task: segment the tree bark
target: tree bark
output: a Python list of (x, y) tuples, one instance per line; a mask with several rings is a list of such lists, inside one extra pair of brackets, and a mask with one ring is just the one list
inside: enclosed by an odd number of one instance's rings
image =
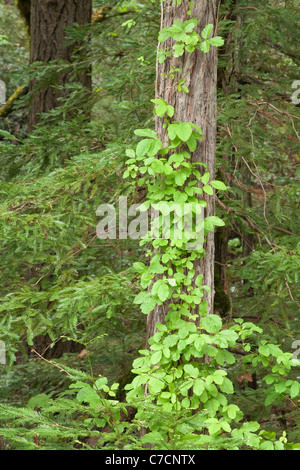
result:
[[(192, 54), (185, 52), (183, 56), (165, 60), (161, 65), (157, 63), (156, 89), (156, 98), (162, 98), (175, 108), (174, 121), (192, 122), (201, 128), (203, 132), (203, 140), (198, 142), (198, 146), (192, 156), (192, 161), (206, 163), (212, 179), (214, 179), (215, 173), (216, 143), (217, 87), (217, 51), (216, 47), (211, 47), (209, 53), (205, 54), (201, 51), (195, 50)], [(199, 258), (195, 263), (196, 276), (201, 273), (203, 274), (203, 285), (209, 286), (210, 292), (202, 299), (208, 302), (207, 314), (211, 314), (213, 310), (214, 288), (214, 234), (210, 231), (204, 246), (206, 253), (204, 258)], [(192, 17), (198, 18), (198, 25), (196, 30), (199, 34), (207, 24), (213, 24), (216, 29), (217, 22), (217, 0), (202, 0), (196, 2), (192, 11)], [(165, 0), (161, 7), (161, 28), (169, 27), (177, 20), (184, 21), (188, 19), (186, 14), (187, 2), (183, 2), (175, 8), (173, 0)], [(164, 323), (166, 309), (158, 306), (149, 315), (147, 325), (147, 339), (155, 333), (155, 323)], [(185, 84), (189, 90), (189, 94), (177, 92), (176, 80), (171, 80), (169, 71), (174, 68), (181, 68), (180, 78), (186, 78)], [(214, 197), (204, 195), (207, 205), (204, 216), (210, 216), (214, 214)], [(157, 119), (156, 130), (159, 138), (164, 142), (166, 131), (160, 119)], [(164, 44), (158, 46), (164, 48), (172, 46), (172, 40), (168, 39)]]
[[(65, 28), (74, 24), (83, 25), (91, 22), (92, 7), (91, 0), (31, 0), (30, 29), (31, 34), (30, 63), (34, 64), (36, 61), (46, 63), (56, 60), (62, 60), (71, 63), (74, 50), (79, 44), (66, 45), (66, 37)], [(28, 125), (28, 129), (30, 132), (38, 121), (40, 113), (47, 112), (54, 108), (58, 105), (58, 98), (64, 97), (68, 94), (66, 90), (54, 90), (52, 84), (36, 91), (33, 97), (29, 112)], [(91, 80), (90, 71), (88, 70), (80, 75), (77, 79), (86, 87), (91, 88)], [(56, 78), (59, 85), (65, 85), (70, 79), (70, 73), (63, 73)], [(32, 82), (30, 85), (31, 92), (37, 84), (36, 83)]]

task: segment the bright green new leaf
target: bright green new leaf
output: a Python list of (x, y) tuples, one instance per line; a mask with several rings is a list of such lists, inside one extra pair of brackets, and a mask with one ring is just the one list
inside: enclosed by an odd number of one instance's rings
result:
[(151, 145), (152, 141), (153, 140), (147, 139), (142, 139), (137, 145), (136, 150), (136, 154), (138, 157), (142, 157), (146, 155)]
[(155, 352), (151, 355), (151, 364), (155, 364), (159, 363), (160, 359), (161, 361), (162, 355), (162, 351), (160, 350)]
[(205, 52), (203, 53), (208, 53), (210, 48), (209, 42), (210, 41), (206, 40), (202, 42), (199, 47), (201, 51)]
[(209, 39), (209, 43), (213, 46), (218, 47), (222, 46), (224, 43), (224, 39), (222, 37), (218, 36), (215, 37), (211, 39)]
[(154, 130), (150, 129), (137, 129), (133, 131), (137, 136), (146, 137), (156, 139), (156, 132)]
[(193, 388), (193, 392), (198, 396), (200, 396), (203, 392), (205, 388), (205, 384), (203, 380), (201, 379), (197, 379), (194, 383)]
[(207, 185), (207, 184), (209, 180), (210, 176), (209, 172), (205, 172), (201, 178), (201, 180), (203, 184), (203, 185)]
[(213, 195), (213, 189), (210, 187), (212, 186), (206, 185), (203, 187), (203, 191), (207, 194), (209, 195)]
[(296, 398), (299, 394), (300, 390), (300, 383), (296, 381), (294, 381), (290, 389), (290, 395), (291, 399), (292, 399)]
[(221, 190), (225, 190), (227, 189), (226, 185), (222, 182), (217, 180), (212, 180), (214, 181), (210, 181), (210, 185), (216, 189)]
[(170, 33), (169, 28), (164, 28), (159, 31), (158, 40), (159, 42), (163, 42), (167, 40), (170, 36)]
[(190, 33), (194, 30), (197, 25), (198, 21), (197, 18), (194, 17), (184, 22), (183, 27), (184, 32), (189, 33)]
[(225, 224), (223, 220), (215, 216), (210, 216), (206, 218), (205, 221), (210, 222), (214, 225), (219, 226), (224, 226)]
[(182, 141), (187, 142), (189, 139), (191, 135), (193, 130), (190, 123), (186, 122), (182, 123), (177, 123), (176, 128), (176, 133), (177, 135)]
[(202, 318), (201, 325), (208, 333), (217, 333), (222, 327), (222, 321), (220, 317), (218, 315), (214, 314), (211, 314), (207, 316)]
[(213, 24), (209, 24), (202, 30), (201, 35), (201, 37), (204, 39), (208, 39), (213, 28)]

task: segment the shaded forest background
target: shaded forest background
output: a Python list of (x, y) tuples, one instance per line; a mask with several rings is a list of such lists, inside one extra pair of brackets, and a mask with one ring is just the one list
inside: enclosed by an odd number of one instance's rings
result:
[[(58, 372), (57, 366), (108, 377), (108, 383), (120, 382), (118, 397), (121, 402), (125, 399), (124, 385), (132, 379), (132, 363), (145, 343), (145, 317), (132, 300), (140, 288), (137, 274), (132, 267), (133, 262), (145, 260), (145, 251), (136, 240), (99, 240), (96, 235), (96, 208), (103, 203), (117, 204), (119, 195), (128, 195), (129, 205), (143, 200), (145, 190), (122, 178), (126, 158), (125, 149), (136, 144), (135, 128), (155, 128), (150, 100), (154, 97), (157, 37), (160, 26), (159, 2), (147, 0), (111, 1), (93, 1), (93, 20), (85, 26), (69, 25), (66, 29), (68, 42), (72, 47), (72, 59), (30, 63), (29, 30), (15, 3), (0, 0), (0, 78), (7, 85), (7, 97), (13, 95), (19, 87), (26, 87), (10, 109), (0, 114), (0, 210), (1, 214), (0, 335), (6, 345), (6, 361), (0, 377), (0, 402), (8, 407), (42, 407), (43, 402), (69, 393), (68, 375)], [(295, 353), (295, 341), (299, 340), (299, 119), (299, 102), (292, 99), (294, 82), (300, 79), (300, 58), (297, 41), (300, 12), (296, 1), (244, 0), (222, 0), (219, 5), (218, 33), (226, 42), (218, 52), (218, 98), (217, 175), (230, 189), (216, 197), (216, 212), (227, 224), (215, 232), (215, 310), (228, 324), (236, 318), (248, 320), (263, 328), (265, 341), (279, 344), (284, 351)], [(240, 406), (248, 420), (256, 420), (271, 431), (286, 431), (291, 441), (299, 441), (297, 404), (281, 390), (281, 398), (266, 403), (262, 375), (263, 364), (244, 369), (232, 366), (229, 373), (235, 387), (235, 403)], [(47, 88), (56, 91), (56, 104), (42, 114), (36, 126), (28, 121), (36, 95)], [(3, 443), (4, 448), (40, 445), (34, 439), (18, 438), (12, 436)], [(80, 80), (83, 75), (91, 76), (91, 80)]]

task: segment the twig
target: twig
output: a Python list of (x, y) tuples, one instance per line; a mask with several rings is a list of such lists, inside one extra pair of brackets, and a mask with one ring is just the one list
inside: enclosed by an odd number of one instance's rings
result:
[(268, 14), (257, 8), (252, 6), (248, 6), (250, 7), (240, 7), (236, 9), (238, 10), (242, 10), (251, 9), (259, 12), (265, 14), (263, 15), (268, 16)]
[[(266, 217), (266, 193), (261, 179), (259, 175), (260, 174), (255, 174), (251, 169), (244, 157), (242, 155), (242, 159), (253, 176), (255, 176), (259, 181), (264, 194), (264, 203), (263, 210), (264, 218), (268, 227), (269, 235), (270, 233), (270, 226), (268, 221)], [(254, 161), (253, 163), (258, 173), (258, 170), (256, 165)]]
[(71, 376), (71, 374), (60, 366), (46, 359), (41, 355), (33, 348), (30, 350), (33, 352), (39, 357), (48, 363), (56, 367), (67, 374), (69, 376)]

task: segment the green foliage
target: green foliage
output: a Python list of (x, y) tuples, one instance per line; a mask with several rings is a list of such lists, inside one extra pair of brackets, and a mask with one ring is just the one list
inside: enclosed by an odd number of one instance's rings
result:
[[(175, 235), (176, 214), (173, 215), (170, 242), (165, 237), (152, 239), (153, 252), (147, 251), (151, 259), (148, 267), (139, 262), (132, 265), (141, 276), (141, 285), (144, 290), (136, 296), (135, 303), (140, 304), (142, 312), (148, 314), (158, 305), (164, 305), (168, 300), (168, 312), (165, 318), (165, 324), (156, 324), (157, 332), (149, 339), (150, 349), (140, 351), (141, 356), (134, 361), (132, 372), (137, 375), (127, 387), (127, 401), (137, 408), (136, 418), (146, 420), (144, 425), (149, 431), (141, 438), (144, 443), (151, 444), (153, 449), (200, 449), (204, 446), (209, 449), (238, 449), (243, 448), (283, 450), (286, 439), (276, 440), (276, 434), (269, 435), (263, 430), (257, 433), (261, 426), (256, 422), (247, 422), (237, 427), (244, 415), (239, 407), (226, 397), (234, 393), (234, 387), (226, 369), (237, 361), (228, 348), (246, 352), (243, 364), (250, 362), (254, 367), (260, 362), (273, 373), (264, 378), (267, 384), (275, 384), (266, 391), (265, 406), (276, 400), (281, 401), (288, 394), (294, 398), (299, 394), (298, 382), (281, 378), (288, 375), (293, 364), (291, 353), (284, 353), (278, 346), (261, 341), (257, 351), (249, 354), (251, 346), (247, 339), (255, 332), (263, 333), (261, 329), (252, 323), (238, 320), (236, 324), (224, 329), (220, 316), (212, 314), (206, 316), (207, 302), (200, 303), (207, 286), (202, 285), (202, 275), (198, 276), (193, 286), (192, 280), (195, 275), (193, 260), (206, 254), (202, 246), (190, 251), (187, 244), (191, 240), (184, 235), (177, 239)], [(168, 147), (162, 148), (162, 144), (149, 129), (135, 131), (138, 136), (151, 138), (141, 140), (134, 151), (128, 150), (127, 170), (124, 175), (135, 177), (141, 172), (140, 184), (147, 186), (146, 208), (160, 200), (160, 207), (165, 204), (166, 212), (161, 211), (165, 216), (173, 203), (196, 205), (206, 203), (194, 195), (194, 187), (198, 189), (197, 194), (202, 194), (209, 184), (210, 176), (207, 170), (202, 176), (191, 161), (186, 145), (191, 152), (189, 143), (192, 136), (196, 140), (202, 138), (201, 129), (195, 129), (192, 123), (168, 122), (166, 115), (172, 117), (173, 113), (166, 101), (152, 100), (157, 105), (155, 111), (158, 116), (165, 119), (169, 140)], [(211, 216), (203, 220), (204, 235), (214, 229), (214, 225), (221, 226), (225, 223), (217, 217)], [(194, 321), (199, 317), (193, 312), (198, 304), (202, 317), (198, 326)], [(227, 189), (223, 182), (213, 180), (213, 188)], [(200, 180), (204, 188), (197, 188)], [(276, 359), (272, 365), (271, 355)]]
[[(117, 446), (121, 446), (134, 440), (133, 425), (124, 421), (120, 421), (121, 413), (127, 415), (126, 404), (110, 400), (114, 395), (118, 384), (106, 385), (107, 379), (103, 377), (94, 378), (66, 367), (63, 371), (67, 373), (72, 382), (68, 390), (54, 399), (44, 393), (32, 397), (28, 402), (26, 407), (16, 407), (0, 404), (0, 419), (2, 423), (1, 433), (6, 441), (6, 438), (13, 449), (34, 450), (34, 449), (49, 450), (93, 449), (101, 447), (105, 444), (106, 448), (110, 448), (110, 442)], [(111, 431), (104, 430), (106, 425)], [(7, 421), (9, 426), (4, 426)], [(12, 419), (13, 425), (9, 425)]]
[[(7, 365), (0, 378), (0, 433), (8, 449), (140, 449), (149, 446), (154, 449), (244, 449), (275, 450), (300, 448), (295, 423), (299, 388), (297, 362), (292, 359), (292, 344), (298, 332), (297, 293), (299, 258), (297, 246), (299, 191), (295, 182), (298, 139), (295, 106), (290, 101), (291, 84), (300, 70), (295, 26), (299, 16), (295, 0), (283, 5), (265, 0), (252, 3), (240, 1), (241, 17), (227, 0), (220, 5), (218, 36), (212, 37), (213, 24), (196, 33), (197, 21), (192, 15), (193, 2), (186, 3), (188, 19), (159, 32), (159, 9), (156, 1), (116, 1), (104, 21), (85, 29), (69, 28), (69, 41), (91, 41), (89, 53), (82, 62), (79, 53), (72, 64), (37, 64), (36, 69), (27, 70), (28, 47), (23, 28), (14, 28), (18, 20), (14, 7), (0, 3), (1, 22), (0, 45), (7, 52), (0, 57), (1, 78), (7, 83), (9, 94), (35, 76), (39, 85), (52, 84), (60, 72), (72, 72), (68, 98), (61, 106), (44, 115), (36, 131), (26, 136), (24, 99), (1, 124), (0, 139), (1, 282), (0, 339), (5, 339)], [(193, 165), (190, 155), (202, 139), (202, 131), (190, 122), (173, 121), (174, 109), (165, 99), (153, 99), (157, 33), (161, 42), (174, 40), (173, 47), (159, 48), (158, 62), (198, 50), (206, 54), (211, 47), (219, 47), (218, 129), (217, 178), (212, 180), (204, 164)], [(203, 248), (187, 250), (199, 226), (179, 237), (180, 222), (172, 207), (191, 204), (191, 214), (195, 217), (197, 204), (204, 206), (203, 193), (220, 200), (217, 216), (204, 219), (204, 237), (217, 226), (229, 231), (226, 277), (230, 285), (231, 313), (224, 321), (215, 313), (206, 317), (207, 305), (201, 300), (207, 288), (194, 270), (194, 260), (205, 255)], [(143, 209), (157, 205), (163, 216), (170, 216), (170, 239), (145, 237), (139, 248), (134, 240), (100, 240), (95, 237), (96, 209), (101, 202), (114, 203), (120, 194), (127, 194), (132, 202), (139, 201), (139, 188), (147, 189)], [(144, 350), (144, 314), (168, 303), (166, 324), (159, 324), (148, 349)], [(72, 339), (82, 346), (82, 355), (65, 355), (60, 360), (51, 360), (51, 352), (60, 339)], [(29, 349), (38, 346), (39, 336), (49, 335), (49, 362), (39, 360)], [(88, 94), (77, 82), (78, 73), (93, 64), (93, 92)], [(168, 143), (164, 146), (154, 130), (151, 102), (155, 105), (155, 115), (165, 121)], [(191, 93), (176, 67), (169, 72), (180, 93)], [(245, 240), (255, 245), (250, 255), (244, 256)], [(94, 6), (101, 8), (106, 2), (96, 1)], [(199, 323), (195, 323), (197, 308), (200, 313)], [(132, 367), (133, 379), (126, 375)]]
[(198, 19), (194, 17), (183, 22), (179, 20), (175, 20), (172, 26), (163, 28), (160, 30), (158, 38), (159, 42), (164, 42), (170, 38), (177, 42), (171, 47), (173, 48), (159, 49), (158, 54), (158, 60), (160, 64), (168, 57), (179, 57), (183, 55), (185, 51), (191, 53), (198, 49), (205, 53), (209, 52), (211, 46), (221, 46), (225, 43), (222, 38), (218, 36), (209, 39), (209, 38), (214, 26), (211, 24), (207, 25), (200, 34), (194, 31), (197, 26)]

